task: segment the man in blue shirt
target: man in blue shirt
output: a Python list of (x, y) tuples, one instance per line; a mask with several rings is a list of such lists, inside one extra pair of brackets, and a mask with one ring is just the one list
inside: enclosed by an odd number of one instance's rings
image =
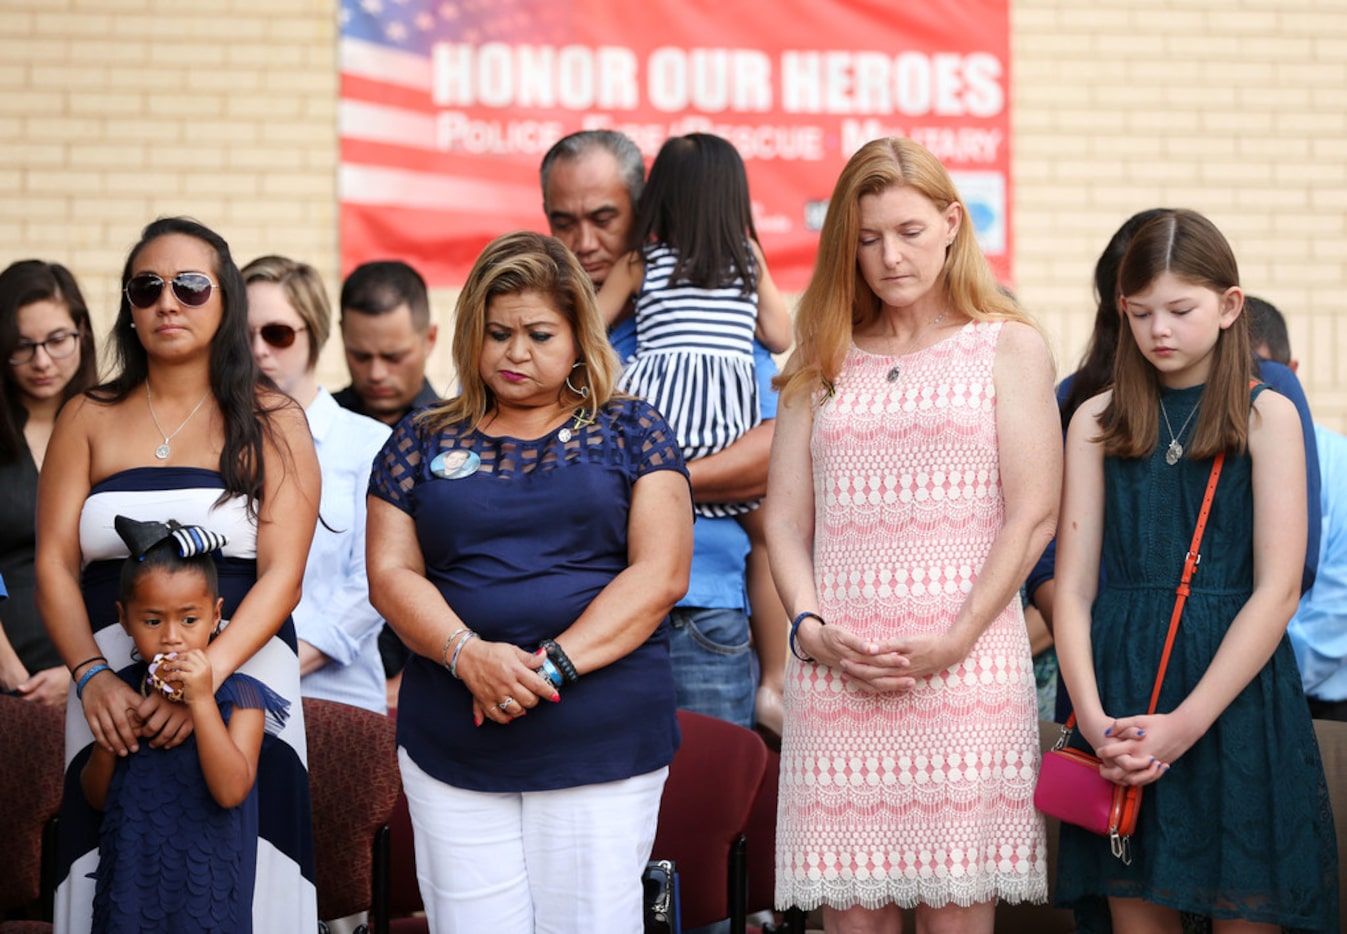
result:
[[(750, 641), (745, 567), (750, 548), (749, 537), (733, 518), (699, 518), (694, 527), (694, 546), (689, 591), (672, 613), (671, 650), (679, 707), (751, 727), (755, 720), (755, 681)], [(552, 234), (574, 252), (598, 288), (612, 267), (629, 250), (628, 237), (644, 181), (644, 162), (638, 147), (623, 134), (603, 129), (575, 133), (558, 141), (546, 155), (540, 169), (544, 211)], [(776, 410), (776, 394), (769, 383), (777, 371), (769, 353), (754, 342), (762, 422), (724, 451), (688, 464), (695, 500), (706, 502), (735, 502), (760, 498), (766, 491), (767, 464)], [(636, 324), (630, 315), (611, 329), (609, 337), (621, 360), (629, 359), (636, 347)]]
[[(1317, 502), (1321, 517), (1317, 571), (1312, 588), (1304, 593), (1288, 630), (1311, 711), (1314, 718), (1347, 721), (1347, 498), (1347, 438), (1316, 424), (1312, 432), (1316, 443), (1320, 485)], [(1275, 306), (1251, 296), (1246, 298), (1255, 353), (1260, 357), (1281, 364), (1294, 372), (1299, 364), (1292, 357), (1285, 320)]]

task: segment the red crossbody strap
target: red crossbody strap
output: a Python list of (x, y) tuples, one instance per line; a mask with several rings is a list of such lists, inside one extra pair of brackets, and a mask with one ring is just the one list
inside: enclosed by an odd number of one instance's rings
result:
[(1182, 612), (1190, 591), (1189, 584), (1200, 559), (1200, 547), (1217, 485), (1223, 466), (1225, 454), (1221, 452), (1215, 456), (1198, 516), (1194, 533), (1184, 564), (1181, 580), (1176, 590), (1177, 595), (1148, 710), (1149, 715), (1155, 713), (1161, 688), (1170, 658)]
[[(1185, 558), (1181, 579), (1176, 591), (1177, 595), (1150, 702), (1148, 713), (1154, 714), (1172, 650), (1183, 609), (1190, 591), (1189, 584), (1200, 559), (1200, 546), (1213, 501), (1214, 495), (1223, 466), (1225, 455), (1222, 451), (1214, 459), (1188, 552)], [(1065, 725), (1065, 729), (1071, 730), (1077, 721), (1073, 710)]]

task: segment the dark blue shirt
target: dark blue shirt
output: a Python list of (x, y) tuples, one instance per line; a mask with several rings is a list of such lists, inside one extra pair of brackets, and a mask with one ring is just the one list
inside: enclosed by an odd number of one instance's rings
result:
[[(369, 491), (412, 517), (428, 577), (459, 618), (485, 640), (509, 642), (529, 651), (570, 627), (596, 597), (627, 565), (627, 528), (633, 487), (642, 476), (662, 469), (687, 473), (672, 430), (654, 408), (637, 399), (612, 400), (590, 424), (570, 423), (534, 441), (488, 436), (460, 424), (432, 432), (424, 419), (404, 419), (375, 460)], [(492, 792), (549, 790), (630, 778), (668, 765), (679, 743), (666, 620), (646, 642), (628, 655), (561, 688), (561, 703), (544, 702), (510, 723), (473, 725), (471, 693), (434, 659), (413, 655), (406, 666), (400, 697), (397, 740), (421, 769), (456, 788)], [(480, 458), (480, 467), (459, 479), (440, 479), (431, 470), (438, 453), (466, 450)]]

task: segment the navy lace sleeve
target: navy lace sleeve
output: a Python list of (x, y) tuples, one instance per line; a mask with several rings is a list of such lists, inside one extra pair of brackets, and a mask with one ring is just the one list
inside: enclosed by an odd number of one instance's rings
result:
[(646, 402), (633, 399), (630, 404), (630, 416), (638, 428), (640, 435), (639, 458), (636, 462), (636, 474), (638, 478), (654, 471), (671, 469), (680, 472), (685, 478), (688, 474), (683, 456), (674, 432), (660, 413)]
[(371, 471), (368, 492), (407, 513), (413, 512), (412, 495), (421, 471), (424, 454), (424, 438), (420, 426), (424, 423), (412, 418), (406, 418), (399, 424), (374, 460)]

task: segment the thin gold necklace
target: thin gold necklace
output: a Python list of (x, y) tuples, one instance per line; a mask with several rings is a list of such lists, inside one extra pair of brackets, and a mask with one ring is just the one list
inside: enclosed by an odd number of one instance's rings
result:
[[(909, 343), (913, 345), (917, 344), (921, 337), (941, 323), (945, 317), (946, 311), (942, 311), (936, 318), (923, 328), (913, 337)], [(885, 378), (890, 383), (894, 383), (900, 378), (902, 370), (900, 364), (896, 364), (887, 371)], [(915, 351), (905, 351), (905, 354), (910, 353)]]
[(211, 394), (209, 389), (179, 426), (171, 433), (165, 433), (157, 418), (153, 408), (150, 387), (147, 379), (146, 384), (147, 404), (153, 422), (163, 441), (155, 450), (154, 455), (157, 459), (164, 460), (168, 458), (171, 452), (170, 443), (173, 437), (180, 433), (186, 425), (202, 407)]

